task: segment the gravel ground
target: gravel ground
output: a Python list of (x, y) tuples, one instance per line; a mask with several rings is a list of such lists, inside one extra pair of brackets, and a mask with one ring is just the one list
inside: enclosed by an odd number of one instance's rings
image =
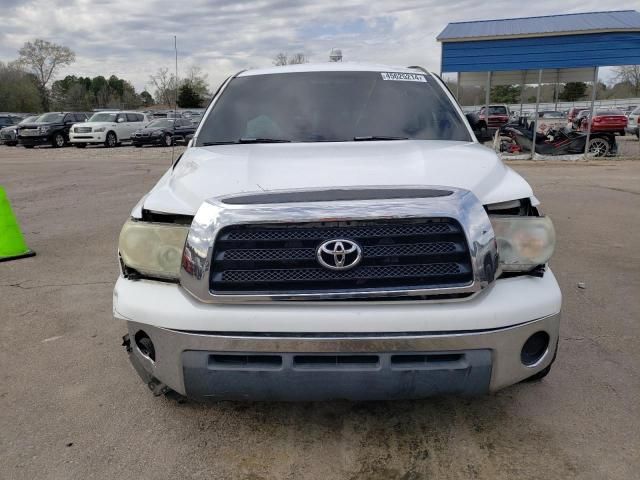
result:
[(117, 275), (116, 246), (119, 229), (133, 206), (170, 164), (172, 150), (161, 148), (22, 149), (0, 146), (0, 183), (5, 186), (30, 247), (38, 253), (37, 257), (0, 264), (0, 479), (172, 478), (277, 479), (325, 478), (370, 479), (480, 478), (485, 479), (633, 479), (640, 470), (640, 358), (637, 341), (640, 335), (640, 161), (566, 162), (518, 162), (512, 166), (528, 179), (557, 227), (558, 247), (552, 265), (565, 295), (559, 357), (549, 377), (538, 383), (517, 385), (495, 394), (473, 399), (441, 398), (404, 402), (275, 404), (223, 403), (206, 406), (153, 397), (132, 369), (120, 344), (125, 325), (111, 318), (111, 291)]

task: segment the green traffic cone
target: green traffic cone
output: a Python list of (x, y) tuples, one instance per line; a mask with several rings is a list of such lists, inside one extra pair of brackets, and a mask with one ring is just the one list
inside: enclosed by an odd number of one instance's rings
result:
[(16, 219), (13, 213), (9, 202), (3, 187), (0, 185), (0, 262), (21, 258), (34, 256), (35, 252), (29, 249), (25, 242)]

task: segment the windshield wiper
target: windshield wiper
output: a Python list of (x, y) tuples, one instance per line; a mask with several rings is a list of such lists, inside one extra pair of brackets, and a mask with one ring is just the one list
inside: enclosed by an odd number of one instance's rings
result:
[(263, 138), (251, 138), (243, 137), (238, 140), (238, 143), (289, 143), (292, 141), (290, 140), (285, 139)]
[(244, 137), (234, 141), (221, 141), (203, 142), (202, 145), (205, 146), (219, 145), (240, 144), (246, 144), (269, 143), (290, 143), (292, 140), (283, 139), (261, 138), (244, 138)]
[(367, 141), (388, 140), (408, 140), (408, 137), (392, 136), (380, 136), (377, 135), (373, 136), (357, 136), (352, 139), (355, 141)]

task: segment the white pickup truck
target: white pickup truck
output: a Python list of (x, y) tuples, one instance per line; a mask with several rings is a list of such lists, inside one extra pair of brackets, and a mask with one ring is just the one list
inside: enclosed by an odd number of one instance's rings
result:
[(114, 316), (127, 322), (124, 344), (134, 367), (155, 395), (173, 391), (194, 399), (303, 400), (416, 398), (439, 394), (475, 395), (494, 391), (523, 380), (543, 378), (549, 371), (557, 350), (562, 293), (547, 263), (554, 250), (555, 232), (527, 182), (477, 141), (463, 113), (440, 78), (421, 69), (331, 62), (243, 71), (227, 79), (215, 95), (186, 151), (137, 205), (122, 230), (119, 242), (121, 273), (114, 290)]

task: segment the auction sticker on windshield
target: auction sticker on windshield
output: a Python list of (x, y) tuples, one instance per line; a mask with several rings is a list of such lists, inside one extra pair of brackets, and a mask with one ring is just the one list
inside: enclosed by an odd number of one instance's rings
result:
[(421, 82), (427, 82), (426, 77), (423, 75), (411, 73), (387, 72), (381, 72), (382, 79), (385, 80), (406, 81)]

